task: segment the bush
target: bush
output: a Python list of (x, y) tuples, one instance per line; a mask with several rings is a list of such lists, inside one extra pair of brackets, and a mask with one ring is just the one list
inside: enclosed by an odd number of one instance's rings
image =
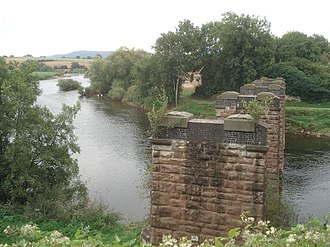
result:
[(111, 100), (118, 101), (122, 101), (123, 97), (124, 97), (125, 91), (123, 88), (119, 87), (114, 87), (109, 91), (108, 96), (109, 96)]
[(57, 86), (59, 86), (61, 92), (62, 91), (69, 91), (76, 90), (80, 88), (80, 85), (78, 81), (71, 79), (62, 79), (58, 80)]
[(128, 87), (127, 91), (124, 96), (123, 100), (127, 102), (133, 102), (131, 103), (141, 104), (142, 102), (141, 96), (141, 92), (140, 92), (138, 87), (135, 85)]

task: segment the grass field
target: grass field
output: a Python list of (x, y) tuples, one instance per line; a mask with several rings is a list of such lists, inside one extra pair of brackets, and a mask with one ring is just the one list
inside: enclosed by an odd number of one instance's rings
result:
[(69, 69), (71, 67), (71, 63), (74, 62), (76, 62), (89, 68), (91, 63), (94, 60), (92, 59), (85, 59), (65, 58), (50, 58), (30, 57), (7, 57), (6, 60), (9, 61), (16, 61), (19, 63), (23, 62), (27, 60), (35, 60), (41, 62), (45, 64), (53, 67), (56, 66), (66, 65)]

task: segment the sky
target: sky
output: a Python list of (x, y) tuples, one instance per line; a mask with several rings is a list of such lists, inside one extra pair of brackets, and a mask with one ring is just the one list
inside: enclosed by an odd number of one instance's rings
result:
[(252, 15), (267, 19), (271, 24), (271, 30), (273, 34), (279, 37), (290, 31), (298, 31), (310, 35), (317, 34), (322, 35), (330, 41), (330, 17), (329, 13), (330, 1), (326, 0), (212, 0), (81, 0), (0, 0), (0, 55), (7, 55), (22, 56), (28, 54), (35, 56), (47, 56), (81, 50), (108, 51), (113, 51), (123, 46), (140, 49), (152, 52), (152, 47), (161, 34), (170, 31), (174, 31), (180, 21), (187, 19), (199, 27), (208, 22), (215, 21), (221, 21), (221, 15), (229, 11), (239, 14)]

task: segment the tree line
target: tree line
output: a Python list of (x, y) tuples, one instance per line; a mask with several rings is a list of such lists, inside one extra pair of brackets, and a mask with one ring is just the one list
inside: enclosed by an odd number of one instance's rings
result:
[(300, 32), (289, 32), (279, 38), (271, 33), (271, 24), (265, 19), (248, 15), (238, 15), (231, 12), (223, 14), (220, 21), (205, 23), (201, 27), (195, 26), (190, 20), (184, 20), (172, 31), (161, 34), (153, 46), (154, 53), (150, 53), (137, 49), (120, 48), (105, 59), (97, 58), (92, 64), (86, 75), (91, 78), (91, 86), (82, 93), (87, 96), (98, 94), (109, 95), (112, 99), (127, 101), (150, 107), (160, 93), (164, 90), (171, 104), (176, 104), (179, 98), (182, 82), (192, 80), (191, 72), (201, 71), (202, 83), (195, 89), (195, 96), (208, 97), (229, 90), (238, 91), (240, 86), (264, 76), (269, 77), (284, 77), (287, 84), (287, 94), (294, 96), (299, 96), (303, 101), (330, 101), (330, 48), (328, 40), (323, 36), (317, 34), (310, 36)]

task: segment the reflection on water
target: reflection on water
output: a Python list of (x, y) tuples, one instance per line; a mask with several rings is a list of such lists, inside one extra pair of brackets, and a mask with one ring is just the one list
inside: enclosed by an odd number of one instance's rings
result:
[[(76, 91), (66, 92), (59, 92), (56, 84), (58, 80), (44, 80), (40, 85), (44, 93), (38, 99), (38, 103), (46, 106), (56, 113), (61, 109), (62, 103), (73, 105), (78, 99), (81, 103), (81, 109), (74, 122), (78, 138), (78, 142), (81, 148), (81, 153), (77, 155), (81, 176), (87, 183), (91, 198), (104, 203), (108, 205), (116, 211), (121, 213), (126, 220), (142, 220), (148, 213), (148, 208), (149, 202), (144, 184), (147, 166), (150, 162), (151, 157), (149, 144), (145, 133), (147, 125), (147, 119), (145, 114), (142, 110), (126, 106), (122, 104), (108, 101), (104, 98), (86, 99), (87, 98), (79, 99)], [(71, 78), (87, 84), (88, 81), (81, 76)]]
[(316, 216), (321, 217), (328, 214), (330, 211), (330, 139), (328, 138), (307, 137), (288, 135), (286, 139), (285, 164), (284, 177), (284, 197), (294, 204), (298, 211), (301, 218), (305, 219)]

